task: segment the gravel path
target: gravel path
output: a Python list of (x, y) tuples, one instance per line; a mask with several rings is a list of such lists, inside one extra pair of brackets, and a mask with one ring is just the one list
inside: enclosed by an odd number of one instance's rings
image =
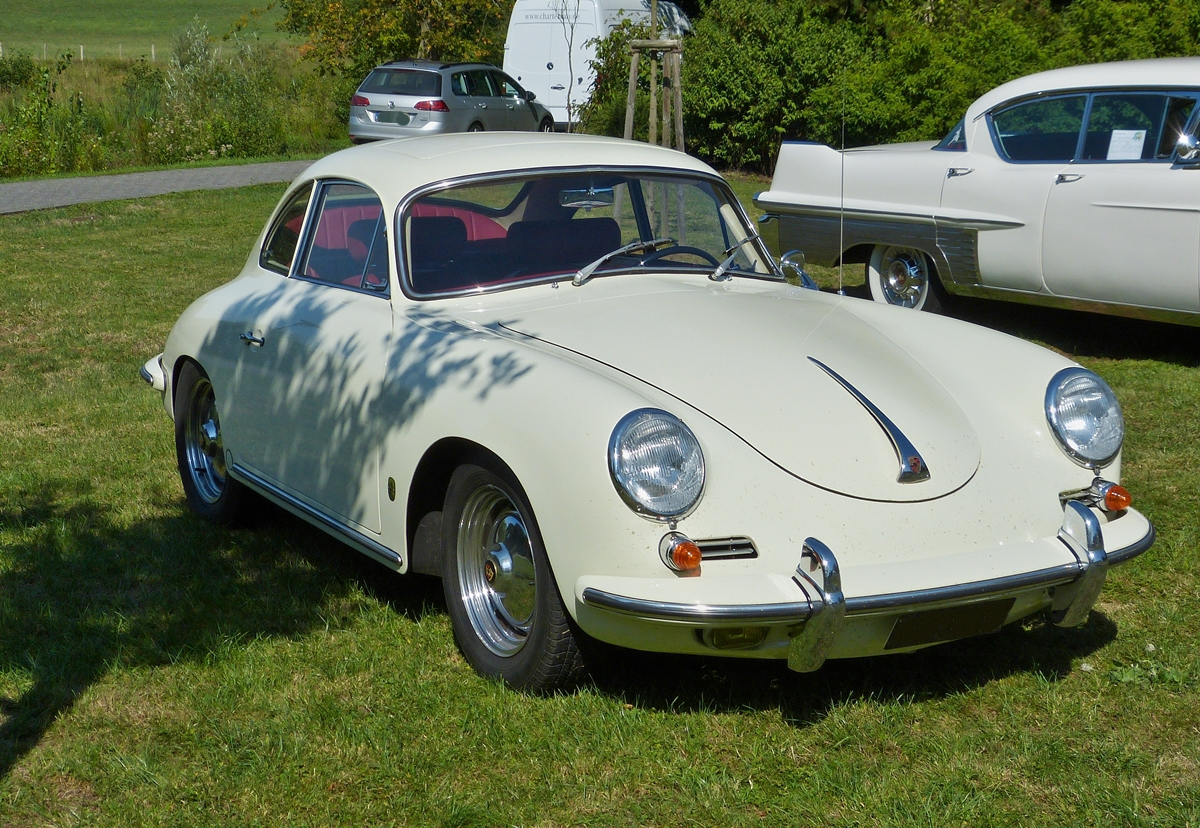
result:
[(0, 214), (12, 213), (85, 203), (146, 197), (184, 191), (232, 188), (268, 183), (290, 182), (313, 162), (308, 160), (217, 167), (199, 168), (34, 181), (0, 184)]

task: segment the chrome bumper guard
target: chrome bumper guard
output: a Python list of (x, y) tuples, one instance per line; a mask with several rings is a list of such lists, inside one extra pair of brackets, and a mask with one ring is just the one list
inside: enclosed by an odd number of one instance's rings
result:
[[(797, 672), (813, 672), (822, 666), (842, 630), (847, 616), (878, 614), (882, 612), (922, 609), (939, 604), (986, 599), (1038, 587), (1056, 587), (1050, 617), (1057, 626), (1072, 627), (1084, 624), (1104, 585), (1109, 567), (1128, 560), (1149, 549), (1157, 537), (1153, 525), (1142, 539), (1127, 547), (1110, 552), (1104, 549), (1102, 526), (1092, 509), (1077, 500), (1064, 504), (1064, 520), (1057, 537), (1073, 554), (1077, 561), (1000, 578), (908, 592), (846, 598), (842, 592), (839, 563), (827, 545), (812, 537), (805, 539), (801, 560), (793, 578), (808, 600), (783, 604), (745, 605), (708, 605), (669, 603), (620, 596), (590, 587), (583, 591), (583, 600), (590, 605), (652, 621), (680, 622), (692, 625), (783, 624), (800, 626), (788, 645), (788, 667)], [(820, 584), (814, 576), (818, 569), (821, 573)]]

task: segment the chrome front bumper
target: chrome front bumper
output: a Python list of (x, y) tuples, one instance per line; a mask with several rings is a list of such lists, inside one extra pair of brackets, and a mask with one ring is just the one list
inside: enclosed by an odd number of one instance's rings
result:
[(1104, 584), (1109, 567), (1138, 556), (1155, 542), (1155, 531), (1151, 523), (1145, 535), (1133, 544), (1111, 551), (1104, 549), (1102, 525), (1093, 510), (1079, 501), (1068, 501), (1064, 507), (1064, 520), (1057, 537), (1072, 554), (1076, 561), (1010, 576), (915, 591), (848, 597), (842, 593), (840, 565), (834, 554), (823, 542), (811, 537), (804, 542), (802, 556), (792, 580), (805, 597), (803, 601), (757, 604), (687, 604), (633, 598), (591, 587), (582, 590), (582, 600), (588, 606), (645, 621), (700, 628), (744, 626), (786, 627), (788, 631), (787, 655), (789, 668), (801, 673), (820, 669), (850, 619), (972, 605), (1026, 592), (1054, 588), (1050, 609), (1052, 622), (1063, 627), (1077, 626), (1085, 622)]

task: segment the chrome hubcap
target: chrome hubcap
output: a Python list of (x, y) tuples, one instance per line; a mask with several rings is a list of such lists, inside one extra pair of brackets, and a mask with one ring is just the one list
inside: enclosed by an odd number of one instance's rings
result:
[(185, 456), (193, 483), (199, 496), (208, 503), (215, 503), (222, 495), (226, 482), (226, 468), (219, 419), (212, 386), (206, 379), (200, 378), (193, 387), (184, 425)]
[(458, 529), (458, 553), (459, 586), (471, 624), (480, 639), (491, 652), (501, 656), (512, 656), (524, 646), (533, 623), (536, 606), (536, 573), (529, 534), (516, 507), (500, 489), (494, 486), (484, 486), (471, 495), (463, 510)]
[(904, 248), (889, 247), (884, 251), (880, 267), (883, 290), (889, 304), (905, 307), (915, 307), (920, 301), (924, 293), (928, 288), (929, 276), (923, 255), (917, 251)]

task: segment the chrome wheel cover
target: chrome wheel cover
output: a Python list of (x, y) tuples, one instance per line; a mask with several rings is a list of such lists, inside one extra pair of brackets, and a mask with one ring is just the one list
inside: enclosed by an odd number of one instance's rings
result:
[(219, 419), (212, 385), (205, 377), (199, 377), (192, 387), (184, 420), (184, 439), (185, 455), (189, 473), (197, 493), (206, 503), (213, 504), (219, 500), (225, 489), (226, 481), (226, 468)]
[(918, 251), (910, 248), (888, 247), (883, 252), (878, 269), (878, 278), (885, 297), (888, 304), (909, 308), (917, 307), (929, 286), (929, 277), (928, 268), (924, 255)]
[(482, 643), (495, 655), (506, 657), (514, 655), (524, 647), (533, 624), (536, 607), (537, 583), (530, 536), (519, 511), (506, 494), (496, 486), (486, 484), (472, 493), (464, 506), (457, 530), (457, 557), (460, 594), (472, 627)]

